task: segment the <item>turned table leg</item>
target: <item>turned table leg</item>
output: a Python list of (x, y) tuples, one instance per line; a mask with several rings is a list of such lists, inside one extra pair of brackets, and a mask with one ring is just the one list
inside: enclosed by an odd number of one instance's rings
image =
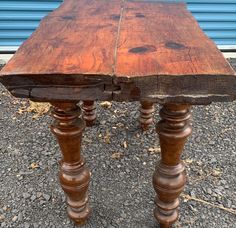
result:
[(178, 219), (178, 212), (179, 200), (178, 198), (182, 191), (183, 191), (186, 180), (185, 170), (184, 163), (180, 159), (181, 154), (188, 136), (191, 134), (190, 117), (191, 119), (190, 107), (189, 105), (173, 104), (167, 104), (163, 106), (160, 112), (161, 119), (157, 125), (157, 131), (159, 135), (161, 150), (161, 160), (157, 166), (153, 176), (153, 184), (157, 195), (155, 199), (156, 209), (155, 207), (154, 214), (155, 218), (159, 221), (161, 228), (170, 228), (173, 223)]
[(155, 110), (154, 108), (154, 104), (152, 102), (146, 101), (141, 101), (141, 105), (139, 111), (140, 109), (140, 116), (139, 121), (140, 125), (143, 130), (147, 130), (149, 127), (153, 122), (153, 114)]
[(83, 111), (83, 119), (85, 120), (87, 128), (88, 127), (90, 127), (94, 125), (96, 120), (96, 106), (94, 101), (83, 101), (82, 109)]
[(88, 217), (90, 213), (90, 209), (88, 205), (88, 190), (90, 178), (90, 173), (81, 154), (81, 145), (82, 133), (85, 127), (85, 123), (81, 118), (81, 111), (79, 107), (74, 103), (53, 103), (53, 109), (52, 114), (55, 120), (51, 128), (57, 139), (61, 149), (63, 157), (61, 163), (59, 177), (62, 188), (66, 194), (67, 198), (68, 207), (67, 209), (69, 217), (74, 221), (79, 224), (84, 223)]

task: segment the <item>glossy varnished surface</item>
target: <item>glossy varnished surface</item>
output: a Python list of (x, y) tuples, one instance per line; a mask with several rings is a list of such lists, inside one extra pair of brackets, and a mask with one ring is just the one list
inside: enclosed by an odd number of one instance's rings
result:
[(10, 62), (3, 71), (4, 74), (36, 74), (40, 75), (45, 74), (98, 74), (111, 75), (114, 62), (114, 54), (119, 21), (119, 17), (121, 9), (119, 0), (104, 1), (66, 0), (59, 9), (56, 10), (43, 19), (38, 29), (33, 34), (21, 47)]
[(177, 4), (157, 3), (127, 2), (123, 14), (122, 18), (118, 48), (116, 70), (116, 75), (121, 76), (129, 76), (168, 75), (217, 74), (232, 74), (233, 72), (229, 65), (224, 59), (220, 52), (212, 41), (206, 37), (199, 27), (196, 21), (182, 3)]
[(212, 42), (208, 39), (200, 29), (195, 20), (182, 3), (124, 2), (117, 0), (106, 1), (84, 0), (79, 1), (75, 0), (66, 0), (62, 6), (45, 18), (43, 20), (39, 28), (28, 41), (26, 41), (1, 74), (75, 74), (116, 75), (124, 77), (159, 75), (212, 74), (233, 74), (232, 70), (228, 64)]

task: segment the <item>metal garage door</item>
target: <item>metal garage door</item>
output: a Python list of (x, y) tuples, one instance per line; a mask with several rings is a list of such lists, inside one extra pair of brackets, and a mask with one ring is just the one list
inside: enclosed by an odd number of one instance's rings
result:
[(15, 50), (35, 29), (38, 25), (41, 19), (51, 11), (60, 5), (63, 0), (0, 0), (0, 51), (4, 49), (5, 50)]
[(210, 38), (212, 38), (216, 43), (222, 47), (221, 45), (227, 45), (224, 47), (231, 47), (236, 49), (236, 0), (187, 0), (189, 10), (194, 14), (200, 25)]
[[(58, 6), (63, 0), (0, 0), (0, 51), (7, 50), (15, 50), (34, 30), (38, 26), (40, 19)], [(192, 12), (199, 22), (201, 26), (210, 38), (212, 38), (221, 48), (228, 47), (236, 49), (236, 0), (187, 0), (188, 7)]]

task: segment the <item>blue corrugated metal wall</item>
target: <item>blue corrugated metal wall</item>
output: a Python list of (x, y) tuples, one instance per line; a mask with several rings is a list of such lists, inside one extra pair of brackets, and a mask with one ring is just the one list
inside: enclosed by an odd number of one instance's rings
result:
[[(64, 0), (0, 0), (0, 51), (2, 46), (19, 46), (35, 29), (38, 25), (41, 18), (57, 7)], [(236, 45), (236, 0), (187, 0), (188, 7), (199, 22), (201, 26), (207, 34), (210, 37), (219, 45)]]
[(38, 25), (41, 19), (51, 11), (60, 5), (63, 0), (0, 0), (0, 51), (2, 46), (19, 46), (35, 29)]
[(219, 45), (236, 45), (236, 0), (187, 0), (189, 10), (194, 14), (200, 25), (210, 38), (211, 38)]

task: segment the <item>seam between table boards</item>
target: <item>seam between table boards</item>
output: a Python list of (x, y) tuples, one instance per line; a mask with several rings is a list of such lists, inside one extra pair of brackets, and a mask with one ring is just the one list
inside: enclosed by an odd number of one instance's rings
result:
[(120, 17), (118, 25), (117, 34), (115, 45), (114, 56), (114, 63), (112, 69), (113, 73), (112, 71), (112, 76), (116, 75), (115, 74), (116, 65), (117, 61), (117, 56), (118, 46), (119, 42), (120, 34), (121, 25), (123, 17), (124, 6), (125, 0), (122, 0), (120, 12)]

